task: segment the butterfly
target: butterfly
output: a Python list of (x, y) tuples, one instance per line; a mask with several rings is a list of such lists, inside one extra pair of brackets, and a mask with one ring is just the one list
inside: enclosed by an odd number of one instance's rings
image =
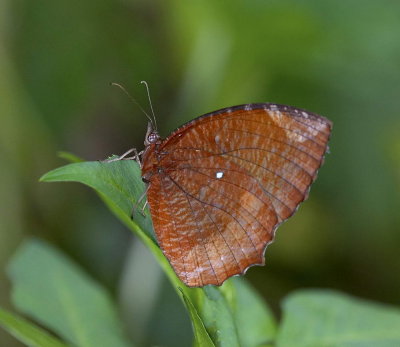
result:
[(201, 116), (181, 126), (164, 139), (160, 137), (153, 121), (149, 123), (144, 143), (146, 148), (135, 156), (141, 165), (142, 179), (147, 185), (146, 191), (156, 237), (160, 247), (180, 279), (189, 287), (201, 287), (209, 284), (220, 285), (231, 276), (243, 274), (253, 265), (264, 265), (264, 253), (267, 245), (273, 241), (276, 229), (284, 221), (294, 214), (300, 203), (306, 199), (327, 151), (333, 122), (323, 117), (298, 108), (268, 103), (260, 103), (235, 106), (218, 110)]

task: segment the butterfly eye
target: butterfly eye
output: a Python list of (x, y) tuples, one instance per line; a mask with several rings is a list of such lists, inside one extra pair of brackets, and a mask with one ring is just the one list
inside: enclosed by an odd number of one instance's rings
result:
[(159, 139), (159, 135), (155, 132), (153, 132), (149, 134), (147, 138), (147, 141), (150, 143), (154, 143)]

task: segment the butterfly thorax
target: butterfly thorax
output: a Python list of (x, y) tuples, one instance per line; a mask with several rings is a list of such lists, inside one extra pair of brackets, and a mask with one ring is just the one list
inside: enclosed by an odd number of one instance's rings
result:
[(162, 142), (162, 140), (158, 133), (153, 127), (151, 123), (149, 123), (144, 143), (145, 147), (144, 152), (142, 156), (142, 164), (143, 162), (142, 171), (142, 178), (144, 182), (149, 182), (154, 174), (158, 173), (160, 169), (159, 166), (160, 156), (157, 154), (159, 153), (158, 149)]
[(156, 147), (159, 146), (155, 144), (151, 144), (146, 147), (146, 148), (142, 156), (142, 164), (143, 162), (142, 171), (142, 178), (145, 182), (149, 182), (151, 178), (158, 170), (158, 159), (156, 153)]

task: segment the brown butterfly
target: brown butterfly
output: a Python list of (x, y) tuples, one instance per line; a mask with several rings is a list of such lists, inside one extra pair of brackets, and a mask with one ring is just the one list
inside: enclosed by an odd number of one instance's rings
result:
[(297, 210), (299, 204), (307, 198), (311, 186), (323, 161), (333, 124), (328, 119), (301, 109), (268, 103), (242, 105), (226, 108), (198, 117), (177, 129), (165, 139), (161, 139), (152, 121), (148, 126), (144, 151), (135, 155), (141, 164), (143, 181), (147, 184), (147, 198), (157, 239), (160, 247), (181, 280), (189, 287), (200, 287), (208, 284), (220, 285), (231, 276), (245, 273), (251, 265), (264, 265), (264, 253), (267, 245), (273, 241), (276, 228)]

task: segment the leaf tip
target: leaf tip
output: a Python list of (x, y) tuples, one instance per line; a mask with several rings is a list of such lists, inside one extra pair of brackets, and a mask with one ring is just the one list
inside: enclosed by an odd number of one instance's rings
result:
[(67, 161), (71, 163), (75, 163), (82, 162), (85, 160), (76, 155), (66, 151), (58, 151), (57, 153), (58, 157)]
[(49, 180), (48, 175), (49, 177), (48, 173), (43, 174), (41, 177), (40, 177), (38, 181), (41, 182), (48, 182)]

